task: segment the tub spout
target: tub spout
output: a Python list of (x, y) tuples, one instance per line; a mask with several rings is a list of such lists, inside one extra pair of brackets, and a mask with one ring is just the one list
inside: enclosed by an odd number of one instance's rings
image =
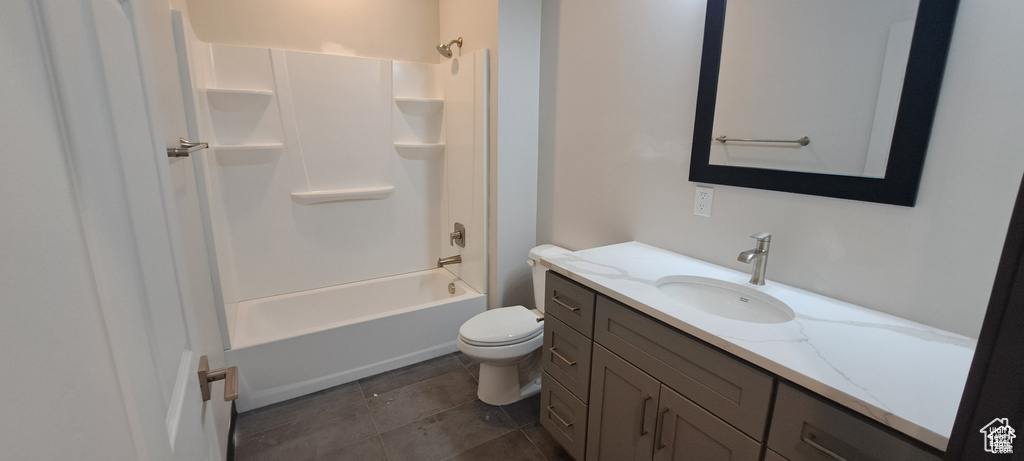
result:
[(440, 268), (450, 264), (457, 264), (462, 262), (461, 255), (448, 256), (450, 257), (439, 258), (437, 263), (437, 267)]

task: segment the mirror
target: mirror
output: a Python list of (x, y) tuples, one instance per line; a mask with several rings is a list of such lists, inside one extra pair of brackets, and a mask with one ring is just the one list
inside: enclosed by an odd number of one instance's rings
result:
[(708, 0), (689, 181), (756, 188), (911, 206), (915, 201), (958, 0), (918, 0), (846, 2), (838, 0), (733, 0), (727, 9), (725, 0)]

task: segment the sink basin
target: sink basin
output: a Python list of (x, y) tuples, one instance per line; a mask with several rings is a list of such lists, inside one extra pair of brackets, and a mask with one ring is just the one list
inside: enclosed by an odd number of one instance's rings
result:
[(715, 279), (693, 276), (669, 276), (657, 280), (657, 288), (668, 297), (689, 307), (720, 317), (747, 322), (771, 324), (788, 322), (795, 317), (793, 310), (780, 300), (749, 287)]

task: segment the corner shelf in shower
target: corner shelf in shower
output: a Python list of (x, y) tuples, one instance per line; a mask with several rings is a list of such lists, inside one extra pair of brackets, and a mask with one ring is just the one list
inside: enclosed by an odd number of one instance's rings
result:
[(443, 153), (446, 147), (444, 143), (406, 143), (396, 142), (394, 145), (396, 150), (402, 157), (411, 158), (433, 156), (433, 155)]
[(264, 150), (274, 150), (283, 148), (283, 143), (251, 143), (249, 144), (223, 145), (218, 145), (212, 146), (218, 151), (241, 151)]
[(347, 189), (327, 190), (291, 193), (291, 196), (297, 203), (305, 205), (320, 203), (339, 201), (370, 200), (377, 200), (384, 199), (393, 194), (394, 186), (387, 186), (385, 187), (357, 188)]
[(394, 99), (399, 109), (403, 112), (409, 114), (426, 115), (439, 112), (444, 103), (444, 99), (428, 98), (395, 97)]
[(239, 106), (257, 106), (266, 105), (274, 94), (274, 92), (269, 90), (241, 89), (211, 88), (204, 89), (211, 106), (218, 108), (231, 108)]

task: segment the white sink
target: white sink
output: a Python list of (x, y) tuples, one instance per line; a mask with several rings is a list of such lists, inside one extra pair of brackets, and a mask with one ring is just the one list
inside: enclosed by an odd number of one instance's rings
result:
[(689, 307), (717, 316), (740, 321), (771, 324), (788, 322), (795, 317), (793, 310), (787, 305), (778, 299), (749, 287), (711, 278), (692, 276), (666, 276), (656, 282), (658, 289), (668, 297)]

